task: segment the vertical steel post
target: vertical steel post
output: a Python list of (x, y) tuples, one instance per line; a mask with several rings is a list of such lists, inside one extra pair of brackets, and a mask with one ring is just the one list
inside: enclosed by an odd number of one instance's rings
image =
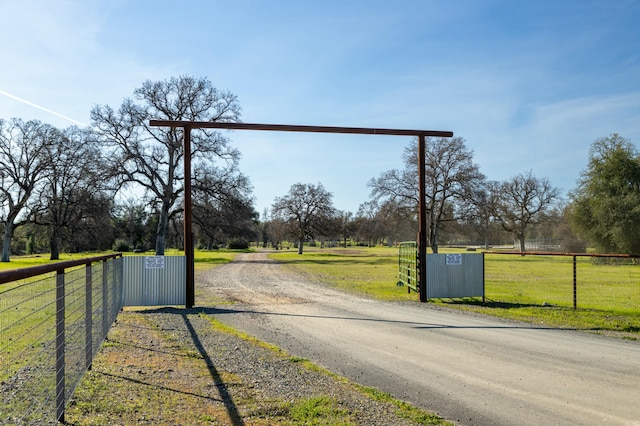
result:
[(573, 308), (577, 310), (577, 260), (577, 256), (574, 255), (573, 258)]
[(485, 269), (485, 252), (482, 252), (482, 300), (483, 305), (485, 302), (485, 286), (486, 282)]
[(421, 303), (428, 300), (427, 296), (426, 273), (427, 234), (426, 223), (427, 219), (426, 208), (426, 170), (425, 163), (426, 141), (426, 136), (422, 134), (418, 136), (418, 161), (419, 183), (419, 209), (418, 214), (419, 218), (418, 229), (418, 249), (417, 268), (420, 298)]
[(191, 308), (195, 305), (194, 282), (194, 249), (192, 229), (192, 205), (191, 182), (191, 127), (183, 126), (184, 142), (184, 245), (186, 268), (186, 308)]
[(92, 267), (91, 263), (87, 263), (85, 267), (86, 286), (85, 289), (85, 368), (91, 370), (93, 350), (93, 339), (92, 332), (93, 326), (92, 303), (92, 286), (93, 282), (92, 275)]
[(110, 262), (105, 259), (102, 263), (102, 336), (106, 336), (110, 325), (109, 320), (108, 288), (108, 274)]
[(56, 367), (56, 417), (58, 421), (64, 423), (65, 393), (65, 280), (64, 269), (57, 270), (56, 277)]

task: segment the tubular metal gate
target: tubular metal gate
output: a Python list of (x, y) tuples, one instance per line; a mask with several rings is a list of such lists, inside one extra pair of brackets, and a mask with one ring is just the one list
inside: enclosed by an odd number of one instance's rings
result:
[(122, 271), (123, 259), (119, 253), (110, 255), (0, 272), (0, 424), (54, 424), (58, 421), (64, 421), (64, 409), (100, 347), (122, 306)]
[(416, 242), (411, 241), (409, 242), (401, 242), (399, 245), (399, 262), (398, 285), (406, 285), (409, 292), (412, 290), (419, 293), (419, 286), (418, 288), (416, 265), (417, 267), (417, 246)]

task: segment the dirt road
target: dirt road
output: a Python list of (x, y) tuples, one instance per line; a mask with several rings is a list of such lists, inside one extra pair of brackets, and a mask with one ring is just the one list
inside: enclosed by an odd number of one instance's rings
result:
[(425, 304), (385, 303), (343, 294), (285, 271), (263, 253), (241, 254), (236, 261), (197, 276), (197, 304), (216, 307), (216, 319), (287, 350), (291, 354), (309, 359), (334, 372), (367, 386), (372, 386), (418, 406), (435, 412), (459, 425), (640, 425), (640, 342), (620, 340), (571, 331), (531, 327), (525, 324), (482, 318), (434, 309)]

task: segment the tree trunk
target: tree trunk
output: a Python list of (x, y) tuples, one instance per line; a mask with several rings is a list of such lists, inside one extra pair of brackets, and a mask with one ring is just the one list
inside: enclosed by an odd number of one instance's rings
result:
[(298, 246), (298, 254), (301, 255), (302, 255), (303, 251), (303, 247), (304, 239), (302, 238), (300, 238)]
[(430, 239), (429, 244), (432, 250), (432, 253), (437, 254), (438, 252), (438, 242), (437, 227), (436, 227), (432, 225), (433, 227), (430, 233)]
[(53, 227), (52, 233), (50, 239), (50, 260), (59, 260), (59, 231), (58, 227)]
[(521, 253), (524, 253), (526, 250), (525, 242), (525, 238), (524, 237), (520, 237), (519, 239), (520, 245), (520, 249)]
[(11, 240), (13, 235), (14, 227), (13, 221), (9, 220), (5, 225), (3, 240), (3, 244), (2, 257), (1, 262), (10, 262)]
[(165, 252), (166, 238), (167, 229), (168, 225), (168, 211), (169, 207), (167, 203), (163, 202), (161, 208), (158, 223), (156, 235), (156, 243), (155, 256), (163, 256)]

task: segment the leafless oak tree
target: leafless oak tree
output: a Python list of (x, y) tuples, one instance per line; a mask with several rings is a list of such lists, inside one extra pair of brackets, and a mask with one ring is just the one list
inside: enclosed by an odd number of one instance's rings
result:
[(498, 190), (495, 216), (504, 229), (514, 235), (519, 242), (521, 252), (525, 252), (525, 241), (527, 229), (538, 222), (544, 215), (559, 199), (559, 189), (552, 186), (547, 178), (538, 178), (530, 172), (517, 174), (509, 180), (502, 183)]
[(43, 182), (51, 163), (49, 150), (55, 139), (60, 137), (59, 131), (50, 125), (34, 120), (25, 122), (20, 119), (11, 119), (8, 123), (0, 119), (0, 177), (2, 184), (0, 195), (1, 217), (4, 226), (2, 256), (1, 262), (10, 262), (11, 240), (16, 228), (28, 222), (28, 212), (34, 202), (34, 196)]
[[(464, 138), (459, 137), (453, 138), (427, 138), (425, 146), (427, 226), (428, 232), (428, 243), (434, 253), (438, 253), (438, 240), (439, 232), (445, 220), (451, 220), (450, 212), (455, 212), (455, 204), (463, 202), (470, 197), (473, 191), (484, 179), (484, 175), (480, 173), (479, 168), (473, 161), (473, 152), (466, 147)], [(403, 171), (393, 170), (385, 172), (378, 178), (370, 180), (369, 185), (372, 189), (372, 196), (377, 200), (392, 200), (399, 206), (417, 213), (419, 197), (418, 178), (418, 143), (415, 139), (412, 144), (405, 149), (403, 156), (405, 167)]]
[[(59, 260), (61, 238), (66, 230), (68, 243), (73, 241), (73, 233), (77, 233), (83, 226), (92, 228), (95, 240), (99, 240), (111, 228), (109, 218), (112, 196), (106, 194), (102, 187), (103, 179), (104, 160), (97, 144), (92, 140), (90, 131), (73, 126), (59, 132), (47, 149), (50, 162), (44, 181), (39, 190), (35, 206), (32, 210), (32, 219), (35, 224), (48, 227), (49, 235), (50, 260)], [(106, 222), (97, 220), (104, 217), (106, 212)]]
[[(240, 107), (236, 97), (229, 92), (216, 89), (207, 78), (196, 78), (188, 76), (181, 76), (162, 81), (147, 81), (139, 88), (135, 90), (133, 99), (125, 99), (117, 112), (108, 106), (96, 106), (91, 113), (92, 122), (104, 144), (112, 149), (110, 157), (113, 164), (113, 177), (119, 180), (121, 185), (134, 184), (143, 188), (148, 201), (159, 214), (156, 242), (156, 255), (164, 254), (166, 233), (169, 219), (183, 210), (177, 202), (183, 195), (183, 173), (182, 162), (184, 157), (182, 129), (175, 128), (149, 127), (149, 119), (225, 122), (237, 122), (240, 117)], [(236, 173), (240, 153), (231, 147), (228, 141), (220, 132), (200, 129), (192, 131), (192, 162), (194, 170), (216, 169), (223, 174)]]
[(324, 233), (335, 215), (335, 211), (332, 201), (332, 194), (326, 190), (321, 183), (317, 185), (296, 183), (291, 187), (288, 194), (282, 197), (277, 197), (274, 201), (271, 210), (273, 219), (278, 219), (288, 224), (290, 233), (298, 243), (298, 253), (303, 254), (303, 242), (308, 238), (314, 238)]

